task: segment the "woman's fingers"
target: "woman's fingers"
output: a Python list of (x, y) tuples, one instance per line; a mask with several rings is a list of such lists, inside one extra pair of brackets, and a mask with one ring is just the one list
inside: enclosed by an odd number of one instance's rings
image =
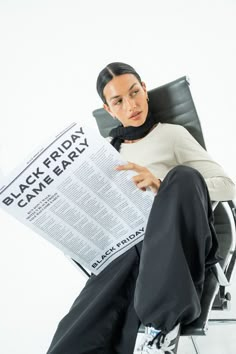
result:
[(133, 177), (133, 180), (137, 187), (145, 192), (148, 187), (153, 191), (151, 192), (157, 193), (158, 190), (160, 186), (160, 180), (156, 178), (151, 174), (147, 175), (138, 175)]
[(144, 167), (131, 162), (130, 162), (124, 165), (122, 165), (116, 166), (116, 170), (133, 170), (137, 172), (149, 171)]
[(125, 170), (132, 170), (137, 172), (138, 174), (137, 175), (132, 177), (133, 182), (135, 183), (138, 188), (144, 191), (149, 187), (156, 194), (160, 186), (160, 180), (155, 177), (147, 168), (136, 164), (131, 162), (126, 163), (128, 164), (116, 166), (116, 170), (120, 171)]
[(136, 184), (142, 181), (146, 178), (148, 177), (142, 173), (137, 175), (136, 175), (132, 177), (133, 180)]

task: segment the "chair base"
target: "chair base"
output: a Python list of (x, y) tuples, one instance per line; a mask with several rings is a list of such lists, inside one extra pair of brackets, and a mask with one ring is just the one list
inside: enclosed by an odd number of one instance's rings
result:
[(208, 323), (212, 325), (223, 324), (236, 324), (236, 318), (228, 318), (224, 319), (210, 319), (209, 318)]
[[(222, 319), (209, 319), (208, 322), (210, 325), (227, 324), (229, 325), (236, 324), (236, 318), (228, 318), (224, 319), (220, 318)], [(196, 336), (190, 336), (194, 349), (196, 354), (200, 354), (200, 350), (198, 344), (197, 346)]]

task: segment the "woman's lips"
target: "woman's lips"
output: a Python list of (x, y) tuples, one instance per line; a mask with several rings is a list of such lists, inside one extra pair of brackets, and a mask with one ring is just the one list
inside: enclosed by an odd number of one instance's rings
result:
[(135, 120), (140, 118), (140, 114), (143, 112), (136, 112), (130, 116), (130, 119)]

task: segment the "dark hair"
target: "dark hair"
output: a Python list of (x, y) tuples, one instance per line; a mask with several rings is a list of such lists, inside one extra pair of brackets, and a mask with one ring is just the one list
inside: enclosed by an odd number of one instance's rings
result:
[(103, 92), (105, 87), (109, 81), (111, 81), (113, 77), (125, 74), (133, 74), (139, 81), (141, 84), (141, 79), (139, 75), (133, 67), (127, 64), (120, 62), (115, 62), (108, 64), (99, 74), (97, 79), (97, 83), (96, 88), (97, 86), (97, 91), (103, 102), (106, 103), (106, 100)]

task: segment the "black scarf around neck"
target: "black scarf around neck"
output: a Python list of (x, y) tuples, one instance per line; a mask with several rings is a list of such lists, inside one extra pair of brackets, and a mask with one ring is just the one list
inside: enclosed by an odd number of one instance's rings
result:
[(140, 139), (147, 135), (153, 127), (154, 125), (158, 123), (157, 117), (149, 112), (146, 121), (141, 126), (137, 127), (130, 126), (128, 127), (124, 127), (121, 125), (117, 127), (112, 129), (109, 134), (113, 139), (111, 140), (111, 144), (113, 145), (115, 149), (119, 151), (120, 149), (121, 144), (126, 140), (135, 140)]

